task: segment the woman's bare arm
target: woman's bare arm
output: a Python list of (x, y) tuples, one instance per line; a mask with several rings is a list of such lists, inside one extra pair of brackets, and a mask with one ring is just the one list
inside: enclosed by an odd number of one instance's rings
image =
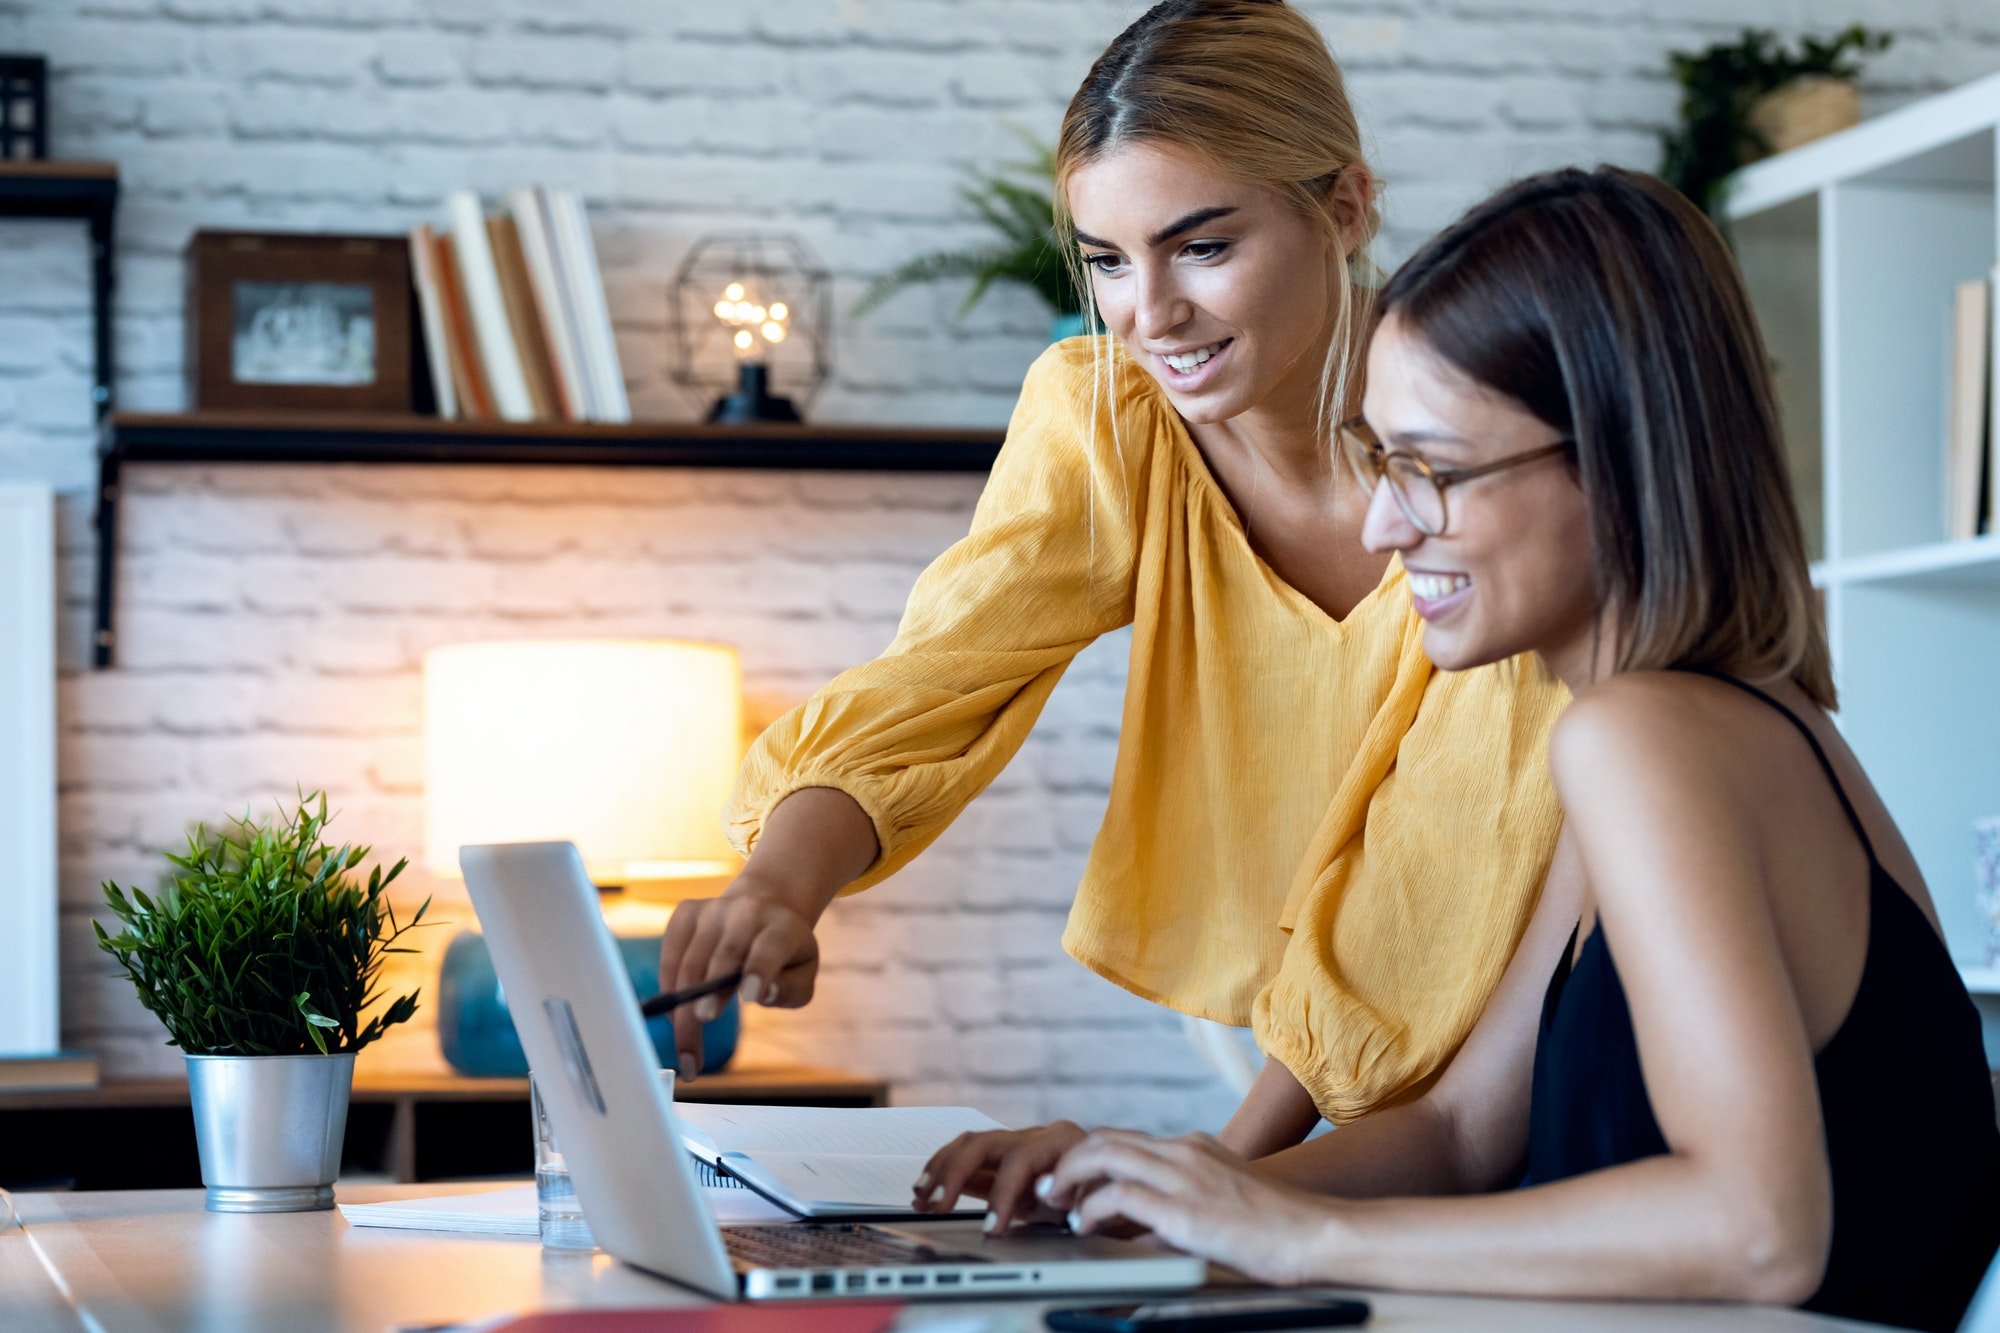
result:
[[(1269, 1059), (1219, 1139), (1236, 1159), (1257, 1159), (1250, 1168), (1264, 1178), (1322, 1192), (1363, 1196), (1398, 1193), (1446, 1193), (1491, 1186), (1499, 1171), (1488, 1163), (1517, 1164), (1525, 1137), (1525, 1116), (1504, 1116), (1511, 1097), (1526, 1098), (1525, 1072), (1509, 1083), (1511, 1066), (1530, 1063), (1542, 988), (1576, 918), (1582, 888), (1577, 861), (1565, 835), (1557, 849), (1540, 904), (1489, 1009), (1443, 1079), (1423, 1099), (1360, 1119), (1311, 1143), (1301, 1142), (1321, 1118), (1308, 1092), (1281, 1062)], [(912, 1192), (918, 1211), (948, 1212), (967, 1191), (987, 1200), (995, 1230), (1034, 1215), (1033, 1187), (1086, 1133), (1068, 1121), (1024, 1130), (962, 1135), (932, 1157)]]
[(1810, 1043), (1777, 937), (1752, 822), (1726, 781), (1732, 741), (1689, 724), (1685, 704), (1657, 681), (1628, 677), (1593, 688), (1557, 727), (1554, 770), (1602, 929), (1614, 940), (1650, 1100), (1668, 1153), (1525, 1190), (1452, 1198), (1331, 1199), (1267, 1181), (1211, 1141), (1171, 1141), (1111, 1133), (1091, 1136), (1063, 1158), (1045, 1195), (1086, 1229), (1122, 1216), (1150, 1228), (1168, 1242), (1232, 1263), (1261, 1278), (1532, 1296), (1714, 1299), (1796, 1304), (1819, 1285), (1831, 1237), (1831, 1192)]
[(1301, 1143), (1322, 1118), (1308, 1093), (1286, 1067), (1276, 1059), (1267, 1059), (1242, 1101), (1218, 1136), (1223, 1144), (1247, 1159), (1261, 1158)]

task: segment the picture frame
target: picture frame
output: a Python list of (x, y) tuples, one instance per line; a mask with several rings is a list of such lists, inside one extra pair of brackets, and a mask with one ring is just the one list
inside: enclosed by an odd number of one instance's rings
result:
[(55, 556), (53, 488), (43, 483), (0, 482), (0, 640), (8, 646), (0, 656), (0, 1058), (53, 1054), (59, 1048), (58, 907), (56, 848)]
[(193, 234), (187, 250), (187, 373), (190, 404), (197, 410), (333, 411), (404, 413), (414, 410), (412, 294), (408, 242), (404, 236), (280, 233), (204, 230)]

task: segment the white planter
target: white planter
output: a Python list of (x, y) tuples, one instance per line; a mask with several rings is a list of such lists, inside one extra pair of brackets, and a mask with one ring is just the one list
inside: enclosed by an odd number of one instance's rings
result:
[(207, 1209), (219, 1212), (275, 1212), (325, 1210), (333, 1206), (355, 1057), (351, 1054), (272, 1056), (185, 1056)]

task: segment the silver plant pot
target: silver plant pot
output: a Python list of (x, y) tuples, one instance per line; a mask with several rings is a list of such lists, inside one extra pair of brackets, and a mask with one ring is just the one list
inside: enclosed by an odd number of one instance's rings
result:
[(219, 1212), (281, 1212), (331, 1209), (333, 1204), (353, 1072), (353, 1053), (330, 1055), (268, 1056), (185, 1056), (207, 1209)]

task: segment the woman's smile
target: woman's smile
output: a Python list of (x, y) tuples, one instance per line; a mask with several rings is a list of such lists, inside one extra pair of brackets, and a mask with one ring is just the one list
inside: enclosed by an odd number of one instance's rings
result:
[(1471, 597), (1473, 585), (1470, 577), (1461, 573), (1425, 570), (1405, 567), (1415, 610), (1426, 622), (1438, 622), (1461, 608)]
[(1197, 391), (1217, 375), (1235, 338), (1225, 338), (1218, 342), (1173, 352), (1155, 353), (1156, 358), (1162, 367), (1166, 384), (1175, 390), (1184, 393)]

